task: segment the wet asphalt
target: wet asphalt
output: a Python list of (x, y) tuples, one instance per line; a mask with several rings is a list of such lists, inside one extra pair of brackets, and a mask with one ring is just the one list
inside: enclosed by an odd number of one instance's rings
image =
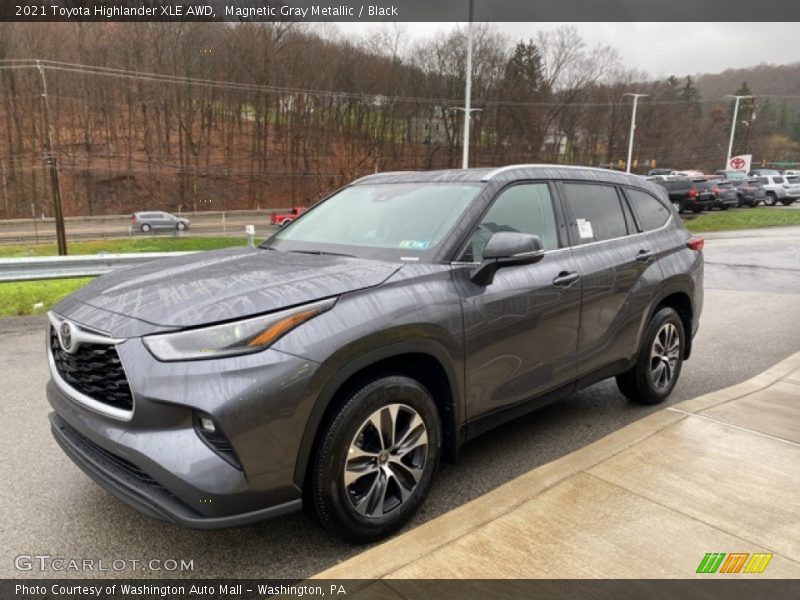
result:
[[(50, 436), (44, 390), (47, 374), (44, 350), (44, 322), (42, 318), (0, 319), (0, 422), (5, 429), (0, 439), (0, 499), (2, 503), (2, 551), (0, 555), (0, 577), (61, 577), (65, 576), (116, 577), (274, 577), (299, 578), (311, 575), (363, 550), (335, 540), (300, 514), (248, 527), (218, 531), (192, 531), (152, 520), (123, 505), (95, 484), (65, 457)], [(800, 350), (800, 227), (706, 236), (706, 288), (705, 305), (693, 357), (684, 366), (680, 380), (667, 405), (741, 382)], [(582, 447), (660, 408), (632, 405), (619, 394), (613, 381), (606, 381), (488, 433), (465, 446), (458, 464), (444, 466), (424, 507), (411, 526), (440, 515), (536, 467)], [(70, 559), (93, 560), (94, 572), (16, 570), (16, 556), (41, 555)], [(150, 560), (192, 561), (192, 570), (178, 572), (147, 569)]]

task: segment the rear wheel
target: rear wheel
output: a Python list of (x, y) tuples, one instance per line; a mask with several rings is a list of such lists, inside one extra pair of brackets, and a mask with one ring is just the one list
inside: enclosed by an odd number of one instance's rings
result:
[(182, 222), (178, 222), (176, 227), (178, 231), (182, 231), (186, 230), (186, 224)]
[(780, 201), (784, 206), (788, 206), (794, 203), (795, 199), (793, 198), (784, 198)]
[(673, 308), (664, 307), (655, 314), (650, 322), (634, 368), (616, 377), (617, 384), (621, 392), (632, 401), (644, 404), (656, 404), (662, 402), (673, 390), (679, 377), (682, 365), (685, 337), (683, 325), (679, 315)]
[(766, 196), (764, 200), (765, 205), (770, 206), (775, 206), (777, 203), (777, 197), (774, 193), (770, 192)]
[(400, 375), (382, 377), (365, 385), (351, 394), (326, 428), (314, 458), (310, 480), (312, 504), (319, 521), (332, 533), (348, 541), (362, 543), (374, 541), (390, 535), (402, 527), (415, 513), (429, 492), (439, 463), (441, 448), (441, 426), (438, 411), (431, 393), (416, 380)]
[(141, 231), (146, 233), (151, 231), (152, 227), (148, 224), (146, 223), (141, 226)]

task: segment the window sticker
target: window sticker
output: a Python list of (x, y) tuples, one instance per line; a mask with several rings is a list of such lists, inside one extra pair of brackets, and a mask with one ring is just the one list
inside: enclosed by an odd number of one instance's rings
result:
[(594, 237), (592, 226), (590, 221), (583, 219), (577, 219), (577, 223), (580, 239), (590, 239)]
[(398, 248), (405, 249), (419, 250), (423, 250), (427, 249), (429, 245), (429, 241), (407, 240), (403, 240), (398, 244)]

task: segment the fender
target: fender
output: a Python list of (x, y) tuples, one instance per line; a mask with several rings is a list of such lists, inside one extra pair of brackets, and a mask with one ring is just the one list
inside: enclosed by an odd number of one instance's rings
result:
[[(694, 290), (695, 286), (694, 280), (688, 275), (684, 274), (680, 274), (672, 277), (661, 283), (654, 294), (647, 311), (640, 323), (637, 338), (637, 354), (642, 342), (642, 338), (646, 330), (647, 325), (652, 318), (658, 305), (667, 297), (675, 293), (683, 293), (687, 295), (692, 307), (692, 317), (694, 321), (696, 315), (695, 298)], [(684, 359), (688, 359), (691, 353), (692, 337), (692, 331), (688, 331), (686, 337), (686, 349), (684, 353)]]
[[(463, 437), (463, 362), (459, 368), (460, 359), (454, 359), (442, 343), (430, 337), (416, 337), (403, 341), (384, 345), (365, 351), (363, 346), (380, 342), (369, 336), (355, 341), (332, 356), (322, 364), (334, 373), (323, 386), (310, 412), (299, 448), (294, 477), (295, 484), (302, 490), (310, 458), (324, 417), (336, 394), (349, 379), (360, 371), (383, 360), (405, 354), (425, 354), (436, 360), (444, 368), (452, 395), (452, 408), (449, 425), (450, 430), (456, 433), (455, 439), (449, 440), (445, 439), (445, 454), (452, 452), (454, 457)], [(359, 349), (357, 356), (352, 356), (355, 349)], [(385, 332), (379, 337), (385, 341)], [(449, 418), (447, 414), (442, 414), (443, 419)], [(343, 359), (342, 355), (352, 355)], [(418, 336), (419, 331), (413, 333)]]

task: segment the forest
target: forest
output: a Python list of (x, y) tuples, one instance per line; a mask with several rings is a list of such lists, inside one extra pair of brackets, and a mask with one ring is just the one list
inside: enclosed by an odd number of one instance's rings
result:
[[(347, 38), (332, 27), (287, 23), (0, 23), (0, 218), (52, 215), (52, 188), (59, 185), (65, 215), (123, 214), (136, 210), (229, 210), (307, 205), (363, 174), (386, 170), (454, 168), (460, 166), (467, 36), (463, 27), (426, 39), (417, 39), (405, 25), (388, 24), (359, 39)], [(625, 66), (613, 46), (589, 46), (572, 26), (538, 32), (533, 25), (528, 39), (512, 39), (491, 24), (476, 24), (472, 96), (471, 167), (540, 162), (625, 168), (631, 112), (630, 92), (648, 94), (639, 101), (632, 171), (642, 173), (654, 166), (712, 171), (724, 167), (733, 107), (726, 94), (754, 95), (740, 104), (734, 153), (752, 153), (757, 164), (800, 160), (800, 65), (763, 65), (716, 74), (678, 75), (659, 80)]]

